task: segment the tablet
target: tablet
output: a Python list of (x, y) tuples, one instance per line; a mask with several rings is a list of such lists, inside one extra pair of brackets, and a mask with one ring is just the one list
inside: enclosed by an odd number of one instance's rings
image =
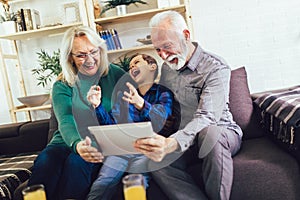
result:
[(154, 134), (152, 127), (151, 122), (139, 122), (137, 123), (128, 123), (122, 124), (106, 125), (92, 126), (87, 128), (98, 145), (99, 149), (104, 156), (113, 155), (138, 154), (141, 154), (135, 150), (133, 146), (134, 141), (140, 138), (148, 137), (152, 137)]

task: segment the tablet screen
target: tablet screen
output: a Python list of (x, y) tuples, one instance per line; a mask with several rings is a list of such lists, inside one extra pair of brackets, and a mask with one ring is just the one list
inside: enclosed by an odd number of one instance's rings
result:
[(154, 134), (152, 127), (151, 122), (139, 122), (135, 123), (127, 123), (123, 124), (105, 125), (87, 127), (97, 143), (101, 151), (104, 156), (113, 155), (138, 154), (141, 154), (134, 149), (133, 144), (137, 139), (147, 137), (152, 137)]

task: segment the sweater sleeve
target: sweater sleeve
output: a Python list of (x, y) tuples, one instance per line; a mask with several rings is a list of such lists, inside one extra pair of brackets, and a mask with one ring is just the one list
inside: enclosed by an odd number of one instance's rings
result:
[(72, 112), (72, 88), (66, 84), (60, 81), (58, 81), (54, 83), (52, 91), (52, 103), (54, 111), (58, 121), (58, 128), (61, 135), (64, 141), (69, 147), (73, 148), (74, 152), (76, 152), (76, 145), (81, 139), (81, 137), (77, 128), (76, 124), (75, 119)]

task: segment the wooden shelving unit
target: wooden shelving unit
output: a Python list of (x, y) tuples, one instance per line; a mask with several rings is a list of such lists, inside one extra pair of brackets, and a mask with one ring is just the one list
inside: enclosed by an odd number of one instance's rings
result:
[[(0, 35), (0, 39), (7, 40), (11, 41), (13, 52), (17, 52), (12, 54), (5, 51), (0, 48), (0, 61), (1, 73), (3, 78), (5, 90), (7, 95), (7, 100), (11, 117), (12, 122), (18, 122), (17, 116), (17, 112), (25, 112), (27, 121), (31, 121), (32, 119), (30, 111), (47, 110), (51, 109), (51, 104), (41, 105), (43, 106), (28, 107), (24, 105), (18, 106), (14, 106), (14, 100), (11, 89), (11, 84), (15, 84), (9, 80), (8, 68), (14, 68), (19, 76), (15, 79), (19, 81), (16, 84), (19, 85), (20, 92), (23, 97), (27, 95), (26, 87), (25, 87), (21, 64), (20, 61), (17, 41), (29, 40), (44, 37), (51, 37), (63, 34), (69, 27), (79, 26), (83, 25), (83, 22), (75, 22), (77, 23), (50, 25), (39, 29), (24, 31), (6, 35)], [(10, 0), (9, 3), (12, 4), (22, 2), (28, 2), (28, 0)], [(6, 60), (11, 60), (17, 63), (13, 66), (7, 66)], [(78, 0), (80, 1), (84, 1), (86, 0)], [(84, 5), (86, 5), (82, 2), (80, 2)]]
[[(180, 0), (180, 5), (163, 8), (157, 8), (157, 0), (148, 0), (149, 9), (144, 6), (143, 9), (136, 8), (127, 14), (122, 16), (112, 16), (95, 19), (93, 11), (93, 4), (92, 0), (78, 0), (81, 12), (81, 22), (63, 25), (57, 25), (34, 30), (27, 31), (6, 35), (0, 35), (0, 39), (10, 40), (12, 43), (15, 50), (16, 54), (7, 54), (6, 51), (0, 49), (0, 63), (1, 71), (4, 81), (5, 90), (7, 94), (7, 100), (9, 105), (11, 117), (13, 122), (17, 122), (16, 112), (26, 112), (28, 120), (31, 120), (30, 111), (41, 110), (46, 110), (51, 108), (50, 104), (34, 107), (18, 106), (14, 106), (11, 88), (7, 69), (14, 67), (18, 71), (18, 75), (20, 80), (18, 84), (20, 86), (22, 95), (26, 96), (27, 93), (24, 82), (18, 50), (17, 41), (27, 40), (31, 39), (61, 35), (69, 28), (74, 26), (87, 25), (96, 30), (96, 24), (103, 26), (109, 26), (117, 24), (135, 23), (142, 20), (147, 21), (155, 14), (163, 11), (174, 10), (182, 14), (185, 18), (192, 34), (193, 34), (193, 30), (189, 8), (189, 0)], [(149, 51), (154, 51), (152, 43), (149, 45), (142, 45), (129, 47), (117, 50), (112, 50), (108, 52), (109, 57), (111, 58), (126, 54), (128, 52), (143, 50)], [(13, 60), (16, 62), (16, 66), (6, 66), (5, 60)], [(30, 0), (8, 0), (12, 4), (26, 2)]]

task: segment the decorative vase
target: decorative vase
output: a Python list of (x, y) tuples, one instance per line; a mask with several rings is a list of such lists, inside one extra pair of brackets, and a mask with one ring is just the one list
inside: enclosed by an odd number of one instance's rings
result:
[(127, 6), (125, 5), (118, 5), (120, 6), (116, 6), (117, 15), (119, 16), (128, 14), (127, 13)]
[(3, 30), (3, 34), (12, 34), (17, 32), (17, 25), (15, 21), (4, 21), (6, 22), (2, 22), (1, 25)]

